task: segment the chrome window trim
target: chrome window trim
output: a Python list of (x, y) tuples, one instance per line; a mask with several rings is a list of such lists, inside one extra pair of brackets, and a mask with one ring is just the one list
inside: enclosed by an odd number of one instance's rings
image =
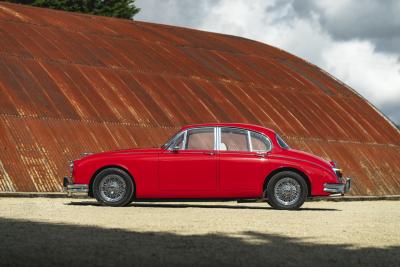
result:
[(214, 151), (217, 150), (218, 150), (219, 146), (218, 137), (219, 139), (219, 127), (214, 127)]
[(217, 128), (216, 145), (215, 147), (217, 151), (220, 151), (221, 143), (221, 127), (219, 126), (217, 127), (215, 128)]
[[(193, 130), (200, 129), (213, 128), (214, 134), (214, 150), (218, 151), (222, 151), (220, 150), (221, 138), (221, 132), (222, 128), (229, 128), (234, 129), (243, 130), (247, 132), (247, 140), (249, 145), (250, 150), (248, 151), (235, 151), (238, 152), (261, 152), (266, 153), (272, 151), (273, 147), (273, 144), (270, 138), (266, 135), (260, 132), (243, 128), (239, 127), (227, 126), (207, 126), (203, 127), (198, 127), (186, 129), (183, 131), (177, 134), (176, 135), (173, 139), (170, 146), (166, 149), (170, 151), (173, 150), (173, 145), (178, 138), (183, 134), (184, 135), (183, 146), (184, 149), (180, 149), (183, 150), (187, 150), (186, 146), (188, 131)], [(269, 143), (269, 148), (271, 149), (264, 151), (254, 151), (253, 146), (251, 140), (251, 133), (259, 134), (260, 135), (266, 138), (266, 139)]]
[[(251, 148), (250, 151), (234, 151), (237, 152), (253, 152), (257, 153), (258, 152), (267, 153), (273, 150), (273, 144), (272, 142), (268, 136), (260, 132), (243, 128), (239, 127), (227, 126), (218, 126), (218, 139), (217, 146), (216, 146), (218, 151), (222, 151), (220, 150), (221, 136), (221, 129), (224, 128), (229, 128), (243, 130), (248, 132), (247, 136), (250, 147)], [(268, 147), (271, 149), (264, 151), (254, 151), (252, 145), (251, 138), (251, 132), (258, 134), (266, 138), (266, 139), (269, 143), (270, 146)]]
[(179, 150), (186, 150), (187, 135), (187, 130), (185, 130), (184, 133), (183, 146), (182, 147), (184, 148)]
[(247, 130), (247, 140), (249, 147), (249, 151), (252, 152), (253, 152), (253, 148), (251, 140), (251, 134), (249, 130)]

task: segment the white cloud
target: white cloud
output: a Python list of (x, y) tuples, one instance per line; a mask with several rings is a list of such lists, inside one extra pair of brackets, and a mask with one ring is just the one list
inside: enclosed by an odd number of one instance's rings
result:
[[(335, 21), (340, 22), (338, 15), (348, 8), (356, 11), (354, 1), (346, 0), (331, 1), (325, 0), (307, 0), (303, 2), (307, 12), (300, 15), (294, 7), (293, 0), (227, 0), (213, 1), (195, 1), (197, 8), (202, 7), (197, 13), (192, 11), (190, 20), (183, 19), (180, 23), (176, 23), (180, 15), (184, 18), (186, 13), (184, 9), (178, 9), (164, 10), (174, 18), (175, 25), (189, 26), (209, 31), (218, 32), (241, 36), (260, 41), (278, 47), (305, 59), (319, 66), (349, 85), (375, 105), (380, 108), (395, 121), (400, 121), (400, 64), (398, 59), (399, 55), (377, 50), (373, 41), (366, 39), (360, 40), (356, 38), (336, 39), (322, 23), (321, 16), (327, 16), (336, 17)], [(190, 6), (187, 1), (177, 0), (168, 0), (178, 4), (184, 2), (186, 9)], [(346, 15), (346, 23), (353, 28), (350, 32), (354, 32), (354, 22), (349, 21), (349, 16)], [(147, 5), (156, 0), (138, 0), (138, 6), (141, 1), (146, 1)], [(158, 21), (157, 17), (150, 18), (143, 16), (147, 20)], [(366, 6), (363, 6), (363, 10), (372, 10)], [(377, 4), (371, 0), (371, 7)], [(296, 1), (297, 9), (300, 4)], [(208, 4), (199, 5), (199, 2)], [(195, 14), (200, 14), (194, 19)], [(319, 8), (308, 8), (314, 6)]]
[(290, 16), (291, 10), (290, 2), (284, 5), (279, 9), (269, 13), (267, 10), (275, 1), (252, 0), (251, 5), (247, 5), (245, 1), (239, 0), (232, 1), (228, 0), (224, 0), (212, 8), (198, 28), (209, 31), (226, 33), (245, 37), (263, 42), (280, 48), (306, 59), (315, 64), (320, 65), (322, 62), (321, 54), (315, 52), (325, 49), (331, 45), (331, 40), (329, 36), (322, 31), (316, 15), (306, 19)]
[(366, 41), (356, 41), (337, 42), (328, 49), (322, 52), (323, 60), (323, 64), (326, 70), (341, 78), (359, 90), (361, 94), (372, 100), (376, 105), (381, 106), (388, 102), (395, 100), (400, 101), (400, 65), (395, 55), (383, 53), (376, 53), (372, 44)]

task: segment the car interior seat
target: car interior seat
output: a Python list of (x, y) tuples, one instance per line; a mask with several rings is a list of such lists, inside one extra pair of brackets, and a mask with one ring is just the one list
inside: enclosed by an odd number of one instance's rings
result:
[(226, 144), (224, 143), (220, 143), (220, 150), (223, 151), (227, 151), (228, 150)]

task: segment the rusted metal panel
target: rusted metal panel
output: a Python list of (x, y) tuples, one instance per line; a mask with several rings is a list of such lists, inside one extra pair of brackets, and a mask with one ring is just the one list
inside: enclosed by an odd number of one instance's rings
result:
[(400, 194), (400, 132), (372, 106), (356, 92), (317, 67), (279, 49), (249, 39), (170, 26), (100, 17), (30, 7), (0, 2), (0, 191), (60, 191), (61, 177), (67, 173), (67, 162), (86, 151), (95, 152), (120, 148), (158, 146), (184, 124), (214, 122), (242, 122), (258, 124), (274, 129), (285, 136), (291, 146), (338, 161), (346, 173), (354, 177), (354, 189), (351, 194), (369, 195)]

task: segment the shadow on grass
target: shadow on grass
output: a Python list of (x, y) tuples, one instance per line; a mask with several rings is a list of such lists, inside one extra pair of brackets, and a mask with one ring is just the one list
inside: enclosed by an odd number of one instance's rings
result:
[(175, 266), (179, 265), (192, 266), (398, 266), (400, 259), (400, 246), (385, 248), (354, 248), (344, 245), (333, 245), (312, 243), (299, 239), (264, 233), (254, 232), (237, 233), (234, 237), (221, 234), (212, 234), (183, 236), (172, 233), (158, 232), (139, 232), (83, 226), (42, 223), (0, 218), (0, 263), (1, 267), (12, 266)]
[[(195, 204), (181, 203), (183, 204), (177, 203), (159, 203), (137, 202), (126, 206), (129, 207), (135, 207), (158, 208), (193, 208), (216, 209), (236, 209), (243, 210), (241, 209), (262, 210), (274, 210), (269, 205), (265, 203), (265, 207), (253, 206), (245, 206), (237, 205), (237, 206), (218, 204)], [(95, 201), (80, 201), (78, 202), (70, 202), (65, 205), (78, 206), (103, 206)], [(308, 211), (341, 211), (341, 210), (329, 208), (302, 208), (298, 210), (299, 211), (305, 210)]]

